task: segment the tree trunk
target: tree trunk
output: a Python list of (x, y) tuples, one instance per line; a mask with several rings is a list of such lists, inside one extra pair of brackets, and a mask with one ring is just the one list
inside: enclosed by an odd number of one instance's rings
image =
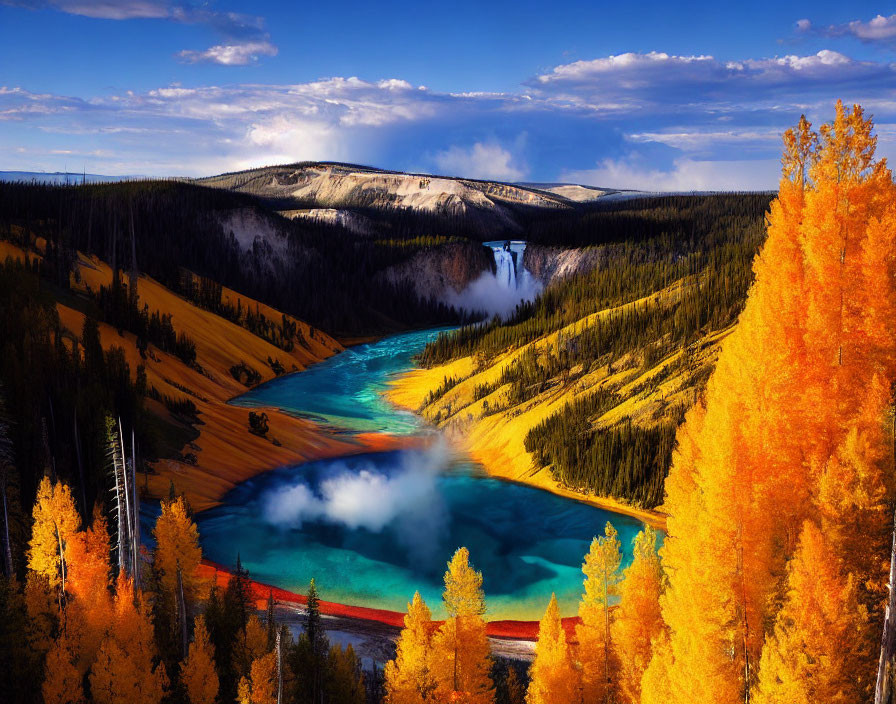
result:
[(888, 590), (889, 596), (885, 612), (885, 617), (883, 629), (874, 703), (879, 704), (890, 704), (892, 696), (891, 685), (893, 674), (893, 662), (896, 651), (896, 515), (894, 515), (894, 526), (890, 565)]

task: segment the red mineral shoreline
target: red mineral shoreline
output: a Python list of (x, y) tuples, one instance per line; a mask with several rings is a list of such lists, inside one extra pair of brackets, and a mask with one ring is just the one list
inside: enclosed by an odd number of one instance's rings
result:
[[(321, 613), (325, 615), (379, 623), (398, 628), (403, 628), (405, 613), (381, 609), (343, 604), (321, 600), (319, 604)], [(537, 638), (539, 622), (535, 621), (500, 620), (487, 622), (486, 627), (487, 635), (493, 638), (533, 641)], [(251, 596), (255, 599), (257, 608), (264, 609), (270, 594), (277, 603), (305, 606), (307, 598), (303, 595), (250, 579)], [(225, 587), (232, 575), (228, 568), (208, 560), (203, 560), (199, 570), (201, 576), (211, 581), (219, 587)], [(562, 618), (563, 625), (570, 637), (574, 637), (575, 625), (581, 621), (578, 617)]]

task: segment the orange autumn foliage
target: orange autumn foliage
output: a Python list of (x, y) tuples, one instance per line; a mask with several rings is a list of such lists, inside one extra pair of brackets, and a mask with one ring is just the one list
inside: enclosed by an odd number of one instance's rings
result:
[(167, 691), (168, 681), (164, 665), (158, 662), (149, 606), (142, 592), (134, 590), (132, 582), (124, 576), (118, 576), (112, 619), (108, 633), (101, 646), (89, 677), (92, 696), (96, 704), (159, 704)]
[(82, 704), (85, 700), (82, 684), (82, 675), (74, 665), (75, 654), (68, 639), (62, 635), (53, 644), (47, 654), (45, 665), (45, 678), (41, 688), (44, 704)]
[(75, 643), (78, 669), (83, 674), (94, 660), (108, 628), (112, 613), (112, 596), (109, 590), (111, 574), (109, 559), (110, 541), (106, 521), (98, 506), (94, 510), (93, 522), (89, 528), (72, 536), (67, 547), (69, 573), (66, 589), (70, 596), (66, 609), (66, 624), (68, 633)]
[(778, 702), (793, 704), (812, 704), (817, 701), (835, 704), (863, 701), (862, 693), (868, 685), (855, 675), (869, 672), (860, 666), (862, 651), (874, 649), (874, 642), (861, 638), (867, 622), (867, 611), (857, 602), (855, 581), (852, 576), (843, 578), (840, 562), (832, 553), (829, 541), (813, 521), (805, 521), (797, 551), (788, 568), (787, 593), (773, 632), (768, 637), (763, 651), (755, 700), (756, 704), (774, 704)]
[(196, 616), (193, 641), (189, 647), (188, 653), (181, 666), (181, 680), (186, 690), (190, 704), (214, 704), (219, 690), (219, 680), (214, 661), (214, 652), (205, 623), (204, 616)]
[(492, 662), (483, 618), (485, 603), (482, 587), (482, 575), (469, 564), (469, 551), (465, 548), (459, 548), (449, 562), (445, 577), (445, 587), (443, 598), (449, 616), (432, 640), (432, 672), (436, 687), (436, 701), (465, 701), (474, 704), (490, 704), (494, 703), (495, 691), (490, 674)]
[[(690, 411), (678, 435), (678, 445), (666, 485), (667, 535), (661, 557), (669, 582), (660, 602), (669, 637), (669, 659), (653, 672), (668, 672), (669, 702), (727, 704), (743, 701), (760, 676), (760, 657), (769, 627), (777, 618), (783, 584), (804, 520), (818, 514), (845, 576), (852, 573), (861, 603), (879, 610), (889, 520), (884, 506), (893, 495), (893, 470), (885, 419), (892, 402), (888, 392), (896, 378), (896, 339), (889, 330), (896, 315), (896, 189), (884, 161), (875, 162), (872, 124), (857, 106), (849, 112), (838, 102), (835, 119), (816, 136), (805, 119), (785, 137), (784, 177), (768, 217), (768, 239), (754, 263), (755, 279), (737, 327), (725, 341), (702, 403)], [(870, 681), (871, 656), (839, 682), (843, 692)]]

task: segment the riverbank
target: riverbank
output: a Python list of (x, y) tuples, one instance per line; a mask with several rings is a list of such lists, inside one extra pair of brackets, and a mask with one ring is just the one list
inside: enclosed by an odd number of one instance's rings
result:
[[(506, 424), (498, 414), (476, 418), (471, 414), (461, 422), (453, 422), (442, 427), (443, 433), (452, 443), (482, 465), (490, 476), (538, 488), (569, 499), (585, 503), (601, 509), (635, 518), (652, 527), (665, 530), (666, 516), (661, 512), (629, 505), (610, 497), (602, 497), (586, 494), (566, 488), (555, 481), (548, 469), (535, 468), (530, 455), (523, 446), (524, 429), (515, 427), (511, 418)], [(418, 413), (429, 391), (438, 387), (443, 378), (449, 378), (455, 373), (464, 374), (464, 370), (454, 369), (451, 364), (433, 369), (414, 369), (392, 381), (385, 397), (393, 404), (404, 410)], [(545, 415), (560, 403), (544, 407)], [(431, 422), (438, 424), (438, 418), (428, 417)]]
[[(353, 644), (363, 643), (368, 652), (361, 654), (372, 658), (376, 653), (386, 654), (391, 658), (390, 647), (397, 639), (404, 624), (405, 613), (373, 608), (354, 606), (322, 600), (318, 603), (327, 631), (354, 636)], [(493, 655), (521, 660), (531, 660), (538, 633), (539, 621), (496, 620), (486, 622), (486, 632), (491, 642)], [(274, 599), (277, 619), (288, 624), (295, 634), (303, 627), (307, 599), (304, 595), (266, 584), (250, 579), (250, 593), (259, 612), (266, 609), (269, 597)], [(204, 559), (200, 567), (200, 576), (220, 588), (226, 588), (232, 574), (226, 567)], [(581, 620), (577, 617), (569, 617), (561, 619), (569, 638), (574, 639), (576, 626)]]

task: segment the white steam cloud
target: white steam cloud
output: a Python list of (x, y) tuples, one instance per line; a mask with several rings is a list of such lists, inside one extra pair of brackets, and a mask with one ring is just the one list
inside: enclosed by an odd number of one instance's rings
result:
[(394, 531), (398, 542), (407, 548), (412, 557), (422, 556), (444, 530), (447, 522), (447, 513), (438, 485), (438, 477), (451, 460), (449, 454), (440, 443), (424, 450), (408, 450), (394, 454), (396, 465), (385, 468), (370, 461), (360, 463), (335, 462), (328, 467), (327, 475), (314, 486), (301, 477), (293, 484), (270, 489), (262, 499), (263, 516), (271, 524), (298, 530), (306, 523), (324, 522), (345, 527), (350, 530), (363, 529), (378, 533), (386, 529)]

